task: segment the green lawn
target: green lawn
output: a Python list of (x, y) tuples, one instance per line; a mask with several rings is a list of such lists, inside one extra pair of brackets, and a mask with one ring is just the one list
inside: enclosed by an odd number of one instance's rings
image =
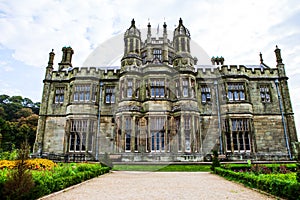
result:
[(210, 165), (154, 165), (148, 164), (150, 165), (114, 165), (112, 170), (121, 171), (151, 171), (170, 172), (210, 172)]

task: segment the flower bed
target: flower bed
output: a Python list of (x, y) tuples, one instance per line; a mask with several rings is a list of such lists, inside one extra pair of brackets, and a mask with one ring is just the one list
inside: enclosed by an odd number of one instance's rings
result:
[[(57, 165), (52, 161), (47, 159), (29, 159), (31, 160), (26, 160), (26, 165), (28, 169), (37, 170), (50, 170)], [(17, 166), (17, 162), (20, 162), (17, 160), (0, 160), (0, 169), (15, 169)]]
[(224, 177), (227, 179), (236, 181), (244, 184), (244, 185), (262, 190), (271, 194), (277, 196), (293, 200), (300, 200), (300, 183), (296, 179), (296, 173), (294, 172), (283, 174), (279, 173), (263, 174), (258, 174), (251, 172), (238, 172), (226, 169), (220, 167), (216, 167), (214, 172), (219, 175)]
[[(108, 167), (104, 167), (99, 164), (80, 163), (76, 164), (75, 163), (54, 165), (52, 168), (50, 162), (53, 162), (44, 159), (39, 161), (35, 160), (31, 162), (28, 162), (32, 165), (26, 165), (31, 169), (32, 177), (34, 182), (34, 186), (28, 193), (24, 195), (23, 199), (36, 199), (43, 196), (51, 193), (79, 183), (92, 178), (103, 174), (109, 172), (110, 169)], [(3, 189), (7, 180), (8, 175), (13, 169), (7, 167), (0, 170), (0, 196), (4, 197), (3, 196)], [(10, 164), (7, 166), (11, 166)]]

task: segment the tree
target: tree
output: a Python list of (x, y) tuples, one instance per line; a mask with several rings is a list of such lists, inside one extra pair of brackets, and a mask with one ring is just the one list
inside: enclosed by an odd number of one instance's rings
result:
[(31, 108), (21, 108), (20, 110), (16, 112), (16, 116), (17, 118), (26, 117), (24, 118), (28, 117), (33, 114), (33, 112)]
[(34, 143), (36, 133), (38, 117), (40, 102), (34, 103), (28, 98), (24, 98), (21, 96), (13, 96), (11, 97), (7, 95), (3, 94), (0, 97), (0, 132), (2, 135), (2, 140), (0, 148), (4, 151), (10, 151), (16, 148), (20, 148), (21, 143), (27, 139), (32, 148)]

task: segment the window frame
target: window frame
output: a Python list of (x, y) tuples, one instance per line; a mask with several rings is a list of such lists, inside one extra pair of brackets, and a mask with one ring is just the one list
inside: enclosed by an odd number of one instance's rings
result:
[(201, 95), (201, 102), (202, 104), (206, 104), (211, 103), (211, 87), (207, 85), (200, 85)]
[(166, 121), (166, 117), (164, 116), (151, 116), (150, 119), (150, 151), (153, 152), (165, 152), (166, 150), (167, 145), (164, 143), (168, 140), (166, 140), (166, 136), (165, 129), (166, 129), (165, 125)]
[[(260, 99), (262, 103), (271, 103), (272, 101), (271, 92), (271, 88), (270, 84), (259, 84), (258, 89), (259, 89)], [(267, 97), (268, 95), (268, 99)]]
[(245, 83), (243, 82), (227, 82), (227, 100), (230, 102), (241, 102), (246, 101), (246, 90)]
[(189, 78), (182, 78), (182, 97), (189, 97)]
[(105, 103), (108, 104), (114, 104), (116, 103), (116, 99), (115, 88), (117, 88), (113, 85), (109, 85), (105, 86)]
[(63, 86), (57, 86), (59, 87), (55, 87), (54, 102), (54, 104), (63, 104), (65, 99), (64, 96), (65, 91), (65, 87)]
[(224, 135), (224, 137), (226, 148), (225, 148), (227, 153), (247, 153), (252, 152), (251, 141), (251, 124), (250, 126), (251, 120), (248, 118), (233, 118), (229, 119), (223, 119), (222, 122), (222, 131)]
[(93, 148), (95, 136), (96, 128), (95, 124), (95, 120), (83, 119), (72, 119), (70, 122), (70, 131), (68, 149), (69, 152), (72, 153), (89, 152), (93, 152)]
[(92, 96), (91, 96), (91, 92), (95, 92), (91, 90), (93, 90), (93, 85), (89, 84), (81, 83), (83, 84), (76, 84), (74, 85), (73, 94), (73, 102), (84, 103), (91, 102), (89, 101), (94, 101)]
[(166, 89), (165, 87), (166, 83), (165, 79), (161, 78), (157, 78), (153, 79), (151, 77), (150, 82), (150, 98), (154, 98), (156, 99), (161, 98), (165, 98), (166, 96)]

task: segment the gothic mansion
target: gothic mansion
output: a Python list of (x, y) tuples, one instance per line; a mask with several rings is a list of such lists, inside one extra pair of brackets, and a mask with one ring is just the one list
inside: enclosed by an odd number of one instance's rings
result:
[(180, 19), (178, 25), (173, 32), (173, 38), (168, 34), (166, 22), (164, 23), (162, 36), (153, 36), (149, 22), (146, 39), (142, 42), (141, 31), (136, 27), (134, 19), (124, 35), (124, 54), (120, 62), (120, 66), (112, 68), (89, 67), (73, 68), (72, 62), (73, 48), (64, 46), (62, 59), (55, 71), (53, 66), (54, 52), (50, 52), (49, 60), (45, 75), (43, 92), (34, 151), (38, 154), (45, 154), (82, 155), (87, 159), (99, 159), (107, 152), (114, 161), (203, 161), (212, 150), (216, 150), (229, 160), (240, 159), (291, 159), (294, 155), (294, 143), (298, 141), (295, 126), (285, 69), (281, 56), (280, 50), (277, 46), (274, 53), (278, 64), (273, 67), (266, 66), (260, 54), (260, 64), (252, 65), (224, 65), (224, 57), (212, 57), (211, 64), (201, 64), (191, 51), (191, 39), (189, 31)]

